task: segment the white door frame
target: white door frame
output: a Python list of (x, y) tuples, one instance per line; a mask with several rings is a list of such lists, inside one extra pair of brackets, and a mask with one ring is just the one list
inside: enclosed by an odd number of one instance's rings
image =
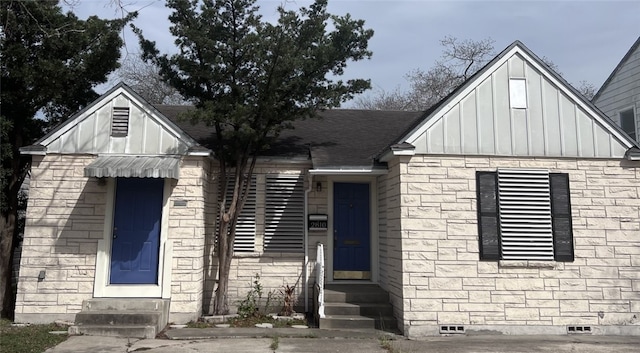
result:
[(327, 236), (327, 250), (326, 277), (327, 282), (334, 282), (333, 274), (334, 244), (334, 205), (334, 182), (345, 182), (369, 184), (370, 198), (369, 204), (370, 212), (370, 247), (371, 269), (371, 280), (339, 280), (339, 283), (364, 283), (368, 282), (377, 283), (379, 274), (379, 261), (378, 263), (379, 253), (378, 213), (377, 184), (377, 176), (332, 176), (327, 176), (328, 184), (328, 189), (327, 206), (329, 218)]
[(171, 184), (170, 179), (164, 179), (163, 194), (163, 201), (159, 244), (158, 267), (158, 284), (109, 284), (110, 272), (112, 237), (112, 232), (113, 228), (116, 186), (116, 178), (107, 178), (107, 184), (106, 205), (103, 232), (103, 238), (98, 241), (98, 247), (96, 261), (96, 267), (94, 283), (94, 291), (93, 295), (95, 298), (106, 297), (120, 297), (131, 298), (135, 297), (162, 298), (170, 298), (170, 286), (167, 285), (163, 286), (163, 283), (170, 283), (171, 267), (171, 263), (166, 263), (165, 256), (171, 250), (171, 246), (167, 246), (167, 241), (169, 206), (169, 196), (171, 192)]

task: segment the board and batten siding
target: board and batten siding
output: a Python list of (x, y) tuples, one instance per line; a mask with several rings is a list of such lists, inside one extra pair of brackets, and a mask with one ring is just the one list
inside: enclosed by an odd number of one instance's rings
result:
[[(48, 153), (59, 153), (68, 154), (77, 153), (110, 154), (150, 155), (173, 154), (184, 154), (188, 148), (181, 138), (167, 129), (149, 109), (136, 103), (124, 94), (120, 94), (115, 97), (92, 109), (85, 112), (86, 116), (82, 117), (78, 123), (72, 128), (49, 141), (44, 141)], [(121, 137), (111, 136), (111, 127), (114, 107), (129, 108), (128, 132), (126, 136)]]
[(634, 106), (635, 118), (636, 136), (640, 136), (640, 45), (634, 44), (632, 51), (624, 60), (616, 70), (608, 82), (605, 82), (605, 86), (599, 94), (594, 99), (594, 104), (620, 126), (620, 120), (619, 113)]
[[(591, 117), (575, 99), (559, 88), (533, 65), (516, 52), (486, 76), (481, 75), (478, 82), (471, 83), (470, 89), (462, 91), (463, 96), (458, 100), (453, 100), (442, 108), (428, 121), (426, 131), (412, 141), (407, 141), (416, 147), (415, 153), (482, 155), (570, 157), (586, 157), (607, 158), (624, 156), (627, 149), (623, 144), (597, 121)], [(524, 79), (526, 83), (526, 100), (527, 108), (511, 108), (509, 87), (510, 79)]]

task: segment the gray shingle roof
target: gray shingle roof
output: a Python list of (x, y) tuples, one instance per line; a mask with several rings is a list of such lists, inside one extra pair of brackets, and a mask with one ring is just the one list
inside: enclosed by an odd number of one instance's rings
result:
[[(385, 111), (336, 109), (324, 111), (319, 113), (320, 118), (295, 121), (293, 130), (284, 130), (276, 142), (263, 155), (271, 157), (283, 157), (288, 158), (301, 157), (308, 158), (310, 153), (314, 168), (368, 168), (374, 166), (373, 157), (390, 144), (418, 120), (422, 117), (422, 112)], [(190, 122), (179, 119), (179, 114), (194, 107), (187, 106), (155, 105), (156, 109), (171, 120), (190, 136), (205, 147), (210, 148), (214, 129), (201, 122), (193, 126)]]

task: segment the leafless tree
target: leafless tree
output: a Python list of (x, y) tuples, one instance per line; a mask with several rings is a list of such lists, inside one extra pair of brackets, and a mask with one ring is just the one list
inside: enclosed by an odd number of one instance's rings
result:
[(121, 66), (115, 73), (115, 78), (127, 84), (148, 102), (152, 104), (168, 104), (179, 105), (188, 103), (177, 91), (177, 90), (168, 84), (161, 77), (159, 73), (159, 68), (152, 63), (143, 61), (139, 55), (129, 54), (122, 62)]
[[(354, 102), (355, 108), (374, 110), (425, 110), (437, 103), (479, 70), (495, 56), (493, 40), (489, 38), (476, 41), (472, 40), (459, 40), (454, 37), (446, 37), (440, 41), (443, 50), (441, 58), (428, 70), (416, 69), (405, 75), (410, 86), (407, 91), (403, 91), (398, 88), (392, 91), (386, 91), (379, 89), (368, 95), (359, 97)], [(588, 99), (592, 98), (596, 90), (593, 85), (585, 81), (581, 81), (575, 88)], [(544, 56), (540, 59), (552, 70), (562, 77), (563, 74), (558, 67), (549, 57)]]
[(466, 80), (486, 64), (494, 55), (494, 41), (489, 38), (477, 41), (469, 40), (459, 40), (454, 37), (447, 36), (439, 42), (443, 48), (442, 57), (428, 70), (416, 69), (404, 76), (410, 82), (410, 88), (406, 93), (397, 89), (391, 92), (379, 91), (371, 95), (358, 98), (355, 103), (357, 108), (388, 110), (423, 110), (427, 109), (445, 97), (459, 85)]

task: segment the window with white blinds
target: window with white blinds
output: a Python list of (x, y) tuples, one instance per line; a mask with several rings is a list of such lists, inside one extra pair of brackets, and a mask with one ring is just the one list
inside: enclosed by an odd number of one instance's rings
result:
[[(254, 175), (251, 181), (251, 185), (247, 199), (241, 212), (238, 219), (234, 244), (234, 252), (253, 252), (255, 244), (256, 226), (255, 213), (256, 215), (256, 179)], [(233, 193), (234, 182), (230, 182), (227, 187), (226, 194), (226, 208), (230, 206)]]
[(546, 170), (530, 169), (498, 169), (498, 172), (480, 171), (476, 172), (478, 224), (480, 260), (551, 260), (569, 262), (574, 260), (569, 177), (567, 173), (550, 173)]
[(304, 223), (304, 181), (302, 175), (267, 175), (265, 189), (265, 227), (264, 252), (299, 252), (303, 251)]
[(549, 174), (548, 170), (520, 169), (498, 169), (498, 197), (500, 220), (501, 246), (502, 260), (554, 260), (553, 246)]

